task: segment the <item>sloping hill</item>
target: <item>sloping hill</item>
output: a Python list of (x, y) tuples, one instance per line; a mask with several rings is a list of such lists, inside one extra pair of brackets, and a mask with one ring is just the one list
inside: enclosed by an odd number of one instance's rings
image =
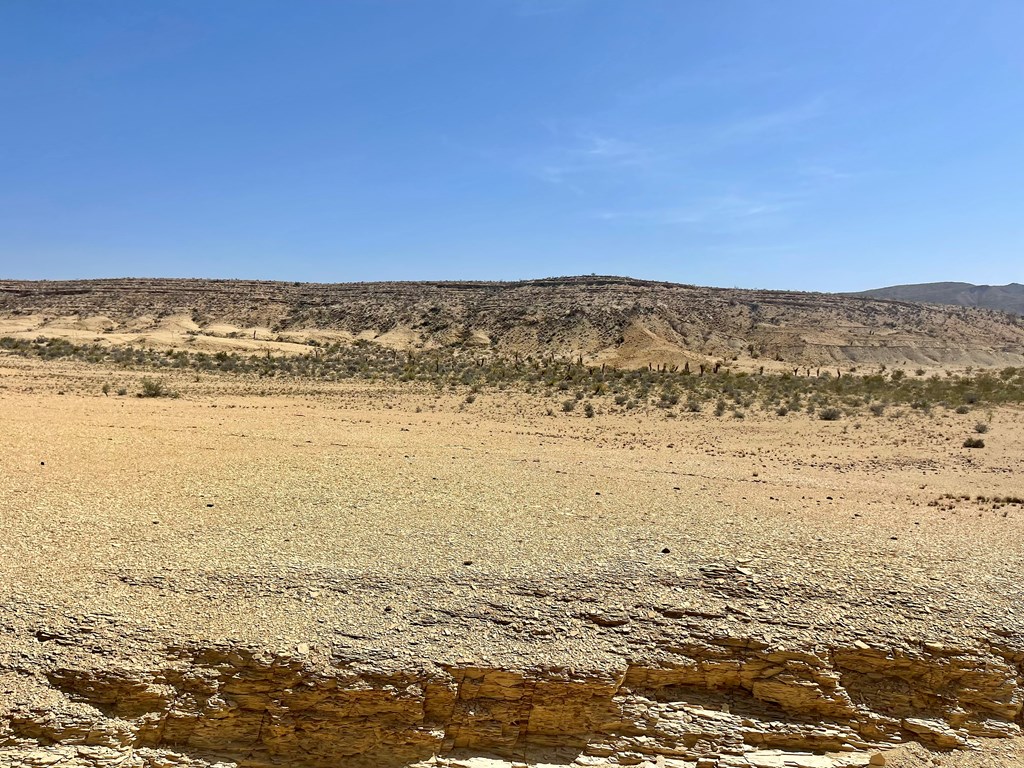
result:
[(83, 340), (211, 348), (230, 343), (241, 349), (278, 344), (283, 351), (299, 351), (309, 341), (369, 339), (398, 349), (452, 346), (525, 355), (583, 356), (588, 361), (622, 366), (726, 360), (757, 367), (867, 363), (935, 365), (1003, 365), (1024, 363), (1024, 320), (988, 310), (931, 306), (828, 294), (711, 288), (592, 275), (511, 282), (417, 282), (322, 284), (184, 279), (126, 279), (75, 281), (0, 281), (0, 334), (27, 337), (58, 335)]
[(1012, 283), (1001, 286), (979, 285), (960, 282), (938, 282), (892, 286), (850, 294), (855, 296), (913, 302), (978, 307), (1024, 315), (1024, 284)]

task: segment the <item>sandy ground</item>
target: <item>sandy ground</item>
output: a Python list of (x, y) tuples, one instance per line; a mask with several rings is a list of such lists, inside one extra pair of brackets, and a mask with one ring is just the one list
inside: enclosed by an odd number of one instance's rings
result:
[[(0, 568), (4, 585), (98, 609), (129, 594), (112, 573), (164, 569), (191, 574), (274, 572), (294, 565), (400, 574), (409, 578), (528, 575), (691, 569), (743, 560), (766, 579), (850, 585), (849, 607), (837, 606), (836, 621), (859, 620), (857, 589), (870, 592), (891, 615), (863, 620), (909, 622), (921, 632), (942, 620), (883, 599), (893, 588), (969, 618), (984, 604), (993, 618), (1017, 613), (1024, 508), (975, 500), (1021, 494), (1021, 411), (916, 414), (834, 422), (752, 415), (743, 420), (698, 415), (546, 415), (547, 400), (483, 392), (471, 406), (460, 395), (350, 385), (316, 386), (254, 384), (225, 377), (170, 380), (182, 399), (101, 396), (102, 380), (139, 388), (125, 374), (47, 366), (19, 360), (3, 372), (0, 502), (8, 515)], [(205, 632), (266, 635), (265, 626), (239, 623), (235, 613), (227, 624), (211, 613)], [(963, 449), (961, 443), (979, 420), (991, 423), (984, 450)], [(173, 601), (155, 601), (145, 609), (173, 617)]]
[[(603, 665), (637, 653), (643, 639), (586, 632), (577, 612), (555, 621), (547, 594), (561, 590), (612, 614), (669, 591), (707, 612), (715, 626), (780, 643), (829, 636), (898, 642), (982, 636), (994, 627), (1021, 629), (1024, 506), (991, 502), (992, 497), (1024, 495), (1024, 413), (1018, 409), (913, 412), (831, 422), (753, 413), (743, 420), (700, 414), (607, 414), (545, 414), (554, 400), (484, 391), (469, 405), (462, 394), (380, 386), (256, 382), (216, 375), (168, 380), (182, 398), (137, 399), (139, 375), (60, 363), (3, 358), (0, 362), (0, 602), (48, 604), (74, 614), (108, 613), (192, 639), (236, 638), (272, 646), (342, 644), (402, 665), (423, 658), (523, 665), (524, 661)], [(890, 765), (1022, 765), (1018, 744), (1008, 741), (974, 755), (937, 755), (913, 746)], [(751, 589), (733, 596), (704, 589), (702, 577), (724, 568), (750, 575)], [(505, 611), (528, 620), (531, 609), (538, 621), (517, 633), (487, 617)], [(978, 420), (991, 424), (981, 451), (960, 447)], [(422, 620), (440, 612), (448, 622)]]

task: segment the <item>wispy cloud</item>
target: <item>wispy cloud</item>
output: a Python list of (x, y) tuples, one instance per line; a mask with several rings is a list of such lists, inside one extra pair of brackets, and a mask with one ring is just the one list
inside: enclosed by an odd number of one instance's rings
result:
[(645, 153), (639, 145), (613, 137), (590, 135), (585, 138), (585, 144), (577, 151), (582, 155), (590, 157), (609, 159), (620, 161), (624, 160), (633, 161), (641, 158)]
[(726, 226), (731, 229), (750, 228), (760, 226), (797, 206), (799, 202), (798, 198), (780, 199), (765, 199), (735, 195), (722, 195), (696, 198), (671, 206), (616, 210), (603, 210), (594, 214), (595, 218), (608, 222), (621, 221), (637, 222), (664, 225), (690, 226), (715, 229)]
[(622, 177), (647, 165), (653, 160), (653, 152), (648, 148), (635, 142), (612, 136), (592, 133), (577, 133), (546, 152), (543, 158), (530, 161), (533, 175), (549, 183), (565, 187), (581, 193), (586, 179)]
[(831, 164), (817, 163), (808, 163), (802, 165), (798, 171), (801, 177), (812, 182), (836, 182), (850, 180), (860, 178), (868, 174), (862, 171), (856, 172), (840, 169)]
[(760, 62), (722, 58), (707, 61), (686, 71), (646, 80), (620, 92), (617, 97), (623, 104), (633, 106), (648, 102), (684, 97), (688, 94), (696, 94), (703, 91), (721, 91), (725, 89), (738, 90), (761, 87), (768, 83), (781, 80), (790, 75), (789, 71)]
[(826, 115), (826, 101), (824, 96), (817, 96), (806, 101), (774, 110), (744, 116), (726, 123), (723, 127), (722, 133), (725, 137), (735, 139), (750, 139), (773, 133), (790, 131)]
[[(644, 182), (652, 179), (675, 180), (711, 163), (727, 163), (730, 152), (753, 145), (784, 141), (800, 136), (815, 121), (827, 117), (829, 110), (828, 100), (823, 93), (773, 109), (690, 120), (673, 124), (634, 126), (635, 132), (587, 127), (585, 119), (576, 122), (549, 120), (542, 124), (550, 139), (539, 150), (521, 161), (530, 174), (546, 182), (578, 193), (595, 186), (619, 186), (633, 182)], [(623, 124), (633, 123), (627, 117), (611, 116), (600, 122)]]

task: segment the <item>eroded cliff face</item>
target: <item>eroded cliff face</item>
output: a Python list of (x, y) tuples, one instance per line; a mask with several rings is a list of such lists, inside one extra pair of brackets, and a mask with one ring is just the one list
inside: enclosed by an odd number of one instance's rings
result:
[(757, 350), (758, 360), (812, 365), (861, 364), (1021, 365), (1024, 329), (1014, 317), (981, 309), (913, 304), (831, 294), (710, 288), (603, 276), (583, 276), (504, 283), (438, 282), (312, 284), (184, 279), (130, 279), (39, 282), (0, 280), (0, 326), (6, 319), (9, 333), (60, 337), (70, 330), (88, 330), (100, 339), (152, 343), (161, 330), (173, 329), (178, 335), (221, 334), (226, 325), (272, 333), (331, 331), (363, 336), (397, 348), (488, 347), (502, 354), (581, 356), (591, 362), (631, 367), (738, 356)]
[(170, 766), (223, 764), (253, 767), (283, 765), (313, 768), (469, 763), (481, 756), (514, 764), (646, 764), (676, 766), (859, 766), (882, 763), (876, 750), (912, 739), (939, 748), (968, 748), (976, 737), (1020, 736), (1024, 701), (1024, 650), (1003, 639), (960, 648), (928, 644), (914, 650), (877, 648), (861, 641), (849, 646), (778, 649), (752, 638), (721, 635), (661, 649), (657, 662), (636, 661), (618, 669), (506, 668), (468, 664), (420, 666), (406, 669), (336, 656), (330, 649), (302, 644), (284, 653), (229, 642), (174, 645), (130, 640), (131, 657), (115, 644), (117, 629), (80, 620), (58, 628), (36, 627), (33, 639), (41, 655), (12, 652), (0, 663), (5, 704), (0, 711), (0, 765)]

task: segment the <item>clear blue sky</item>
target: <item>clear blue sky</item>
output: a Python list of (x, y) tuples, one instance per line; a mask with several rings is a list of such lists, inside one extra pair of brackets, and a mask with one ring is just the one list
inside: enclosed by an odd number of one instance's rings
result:
[(584, 273), (614, 274), (711, 285), (836, 290), (949, 279), (993, 283), (1024, 280), (1024, 1), (962, 0), (339, 0), (335, 2), (239, 0), (0, 0), (0, 277), (200, 276), (329, 281), (392, 279), (506, 279)]

